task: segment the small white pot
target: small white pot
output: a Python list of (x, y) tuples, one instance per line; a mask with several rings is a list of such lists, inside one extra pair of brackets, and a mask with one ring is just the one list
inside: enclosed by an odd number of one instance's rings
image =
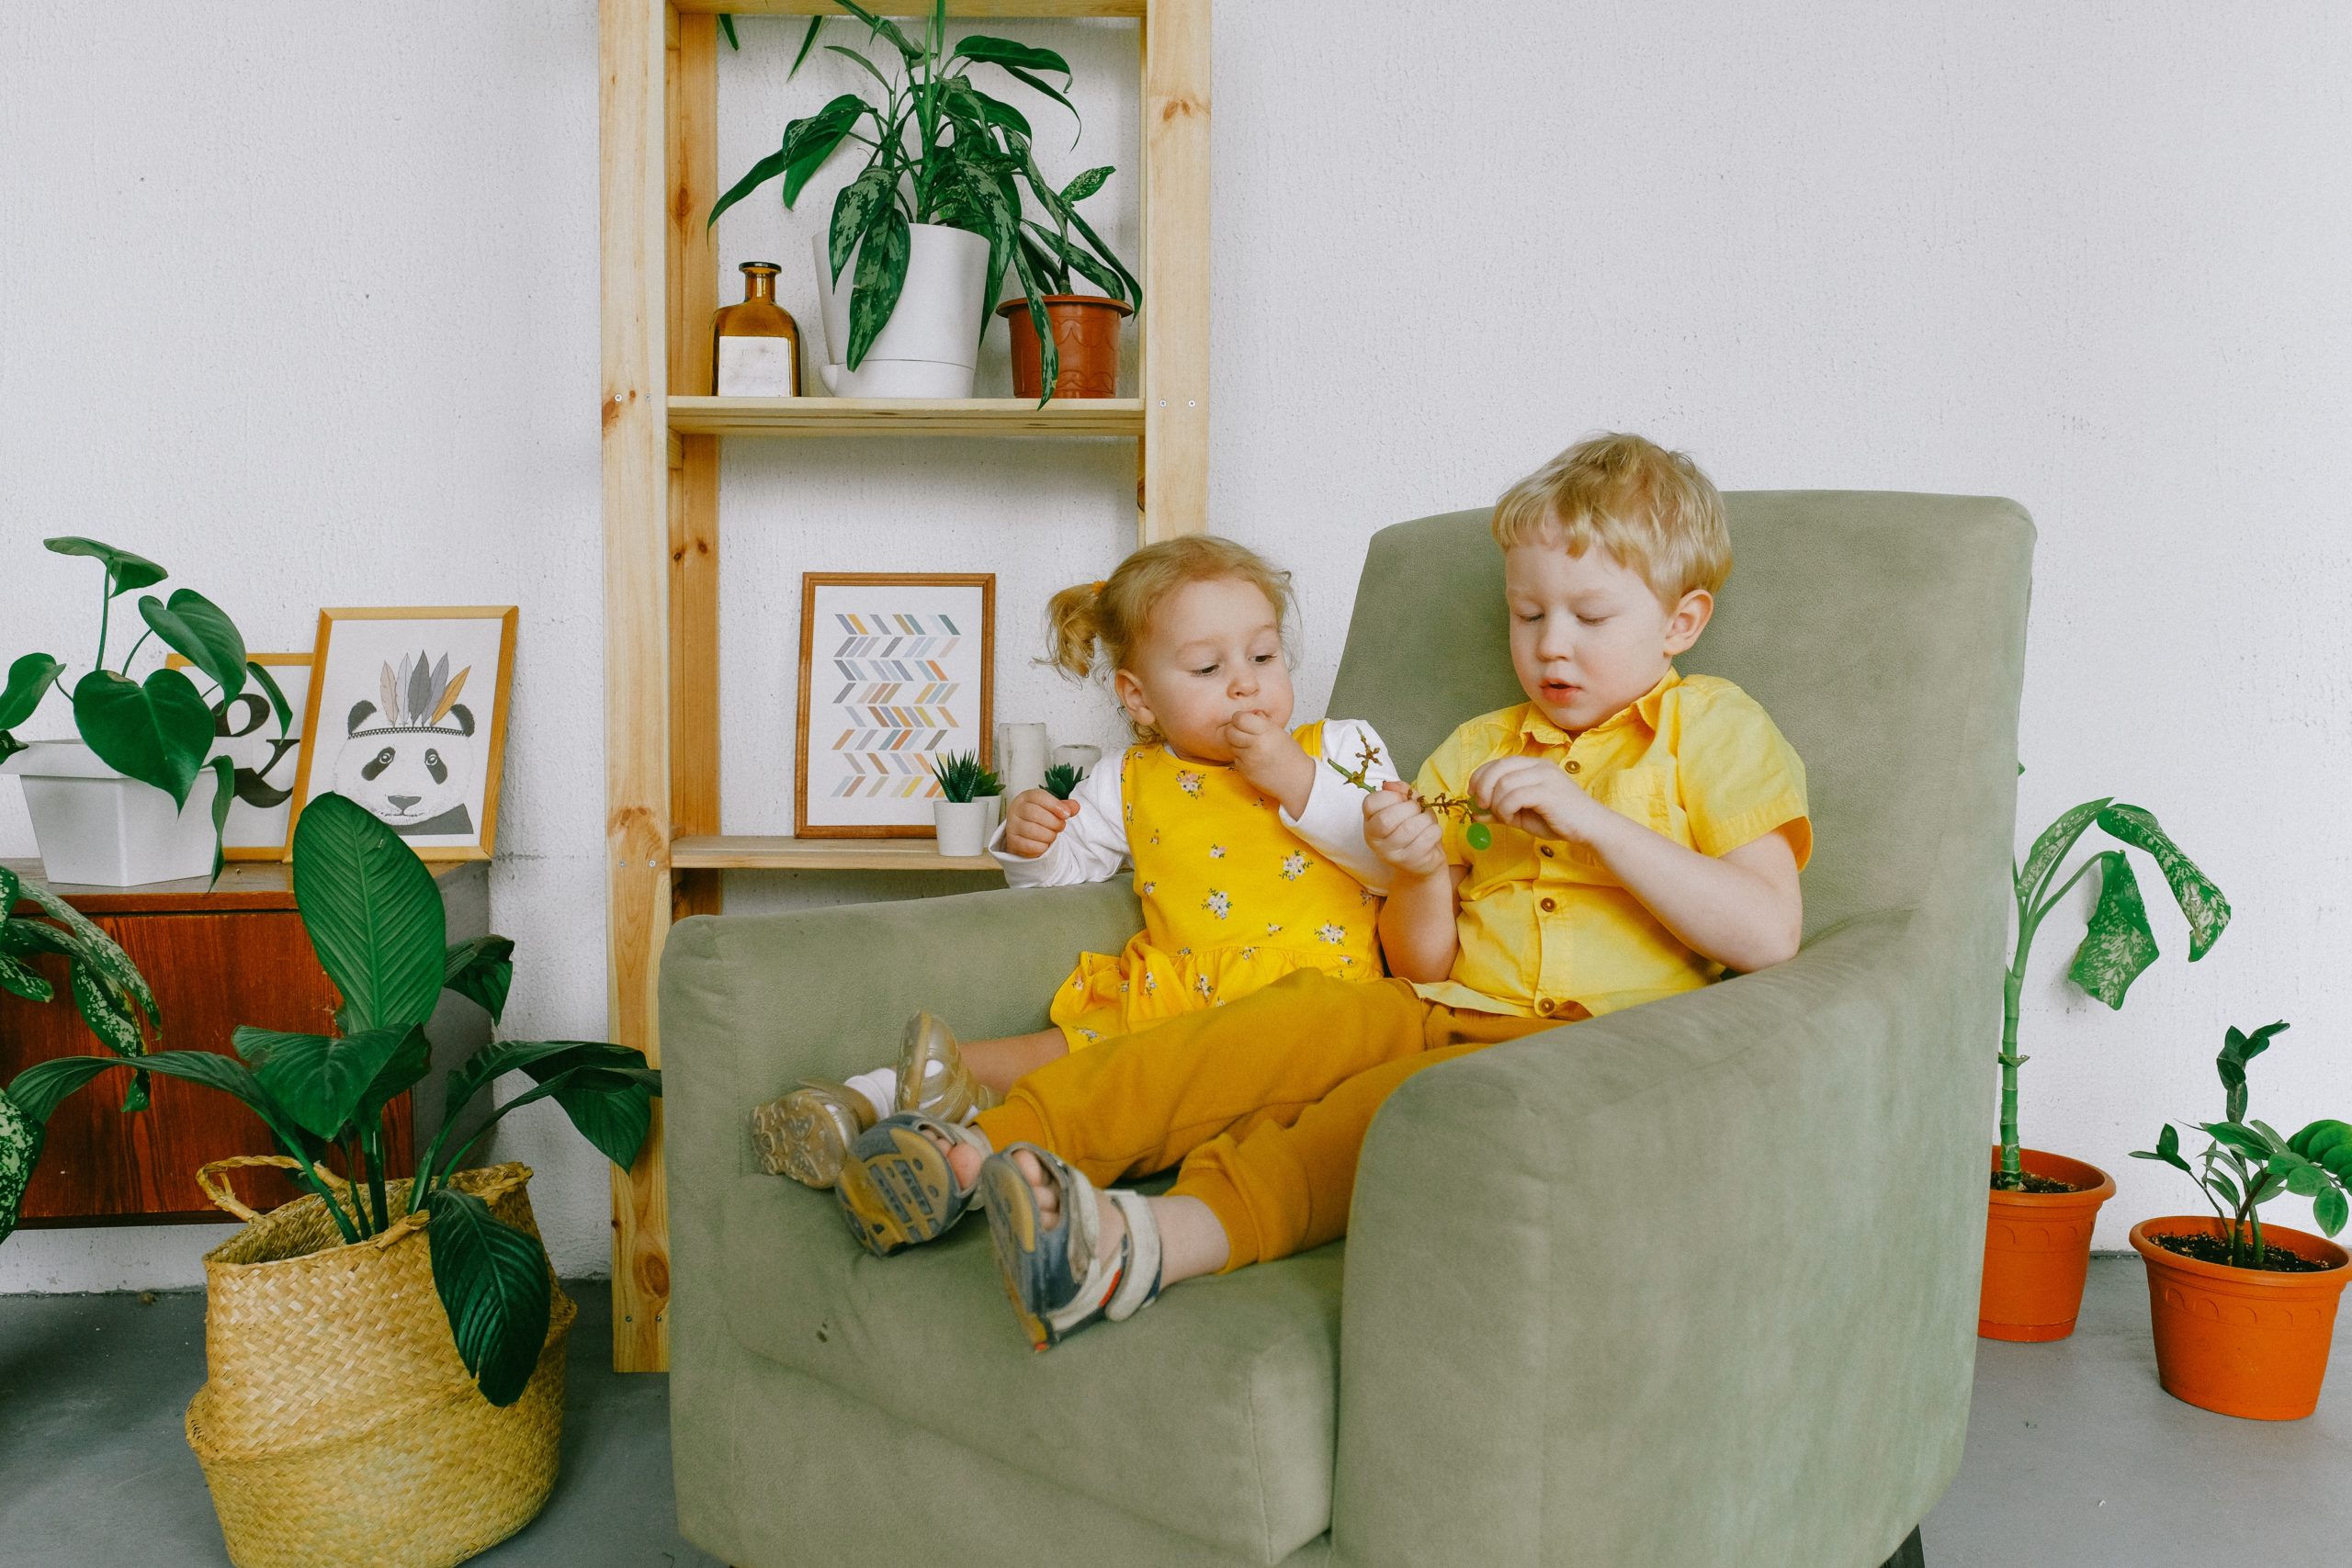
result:
[(211, 807), (217, 778), (209, 768), (198, 775), (184, 810), (176, 807), (167, 792), (124, 775), (105, 764), (86, 744), (77, 741), (41, 741), (9, 758), (0, 771), (19, 775), (47, 880), (55, 883), (118, 886), (209, 876), (216, 849)]
[(969, 857), (983, 854), (992, 831), (995, 796), (967, 802), (934, 801), (933, 807), (939, 853), (948, 858)]
[(959, 399), (972, 396), (979, 338), (991, 291), (988, 277), (989, 241), (970, 231), (929, 224), (910, 227), (910, 260), (904, 287), (892, 313), (856, 370), (845, 366), (850, 337), (849, 310), (859, 254), (854, 249), (836, 289), (830, 267), (829, 237), (821, 231), (811, 237), (827, 353), (820, 376), (830, 391), (840, 397)]

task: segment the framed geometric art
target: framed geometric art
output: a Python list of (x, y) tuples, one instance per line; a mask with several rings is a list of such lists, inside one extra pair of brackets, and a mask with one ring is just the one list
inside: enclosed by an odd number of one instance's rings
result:
[(993, 574), (808, 574), (803, 576), (794, 811), (796, 836), (808, 839), (935, 837), (933, 805), (939, 793), (930, 765), (942, 753), (973, 752), (988, 762), (992, 731)]
[(494, 848), (506, 716), (518, 612), (511, 606), (326, 609), (321, 611), (293, 816), (320, 793), (344, 794), (386, 822), (425, 861), (489, 860)]
[[(248, 661), (266, 667), (291, 711), (282, 735), (268, 696), (257, 682), (249, 682), (238, 699), (214, 706), (214, 742), (209, 757), (229, 756), (233, 765), (232, 797), (223, 829), (222, 852), (225, 860), (275, 862), (285, 859), (289, 833), (292, 797), (299, 776), (311, 663), (311, 654), (248, 652)], [(165, 659), (169, 668), (186, 668), (189, 660), (175, 652)]]

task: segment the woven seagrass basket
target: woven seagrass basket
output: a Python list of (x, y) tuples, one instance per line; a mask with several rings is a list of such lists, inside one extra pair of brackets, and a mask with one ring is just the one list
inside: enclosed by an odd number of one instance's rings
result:
[[(387, 1183), (394, 1225), (375, 1238), (345, 1245), (321, 1199), (311, 1194), (259, 1215), (233, 1197), (220, 1173), (236, 1166), (294, 1164), (282, 1156), (250, 1156), (205, 1166), (198, 1178), (214, 1202), (250, 1223), (207, 1256), (206, 1382), (188, 1406), (185, 1430), (209, 1483), (229, 1555), (238, 1568), (447, 1568), (478, 1553), (527, 1524), (543, 1506), (556, 1479), (562, 1414), (565, 1341), (577, 1308), (555, 1288), (548, 1338), (522, 1399), (503, 1410), (489, 1404), (464, 1370), (433, 1281), (422, 1215), (406, 1216), (408, 1181)], [(526, 1189), (529, 1168), (510, 1164), (457, 1173), (449, 1184), (483, 1199), (501, 1222), (537, 1235)]]

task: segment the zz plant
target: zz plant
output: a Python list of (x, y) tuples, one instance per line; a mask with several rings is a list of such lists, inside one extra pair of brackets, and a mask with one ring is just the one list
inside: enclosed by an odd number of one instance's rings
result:
[[(850, 0), (835, 0), (898, 58), (890, 73), (854, 49), (827, 44), (874, 79), (866, 96), (841, 94), (811, 116), (788, 122), (778, 150), (761, 159), (712, 206), (709, 222), (767, 181), (780, 177), (783, 204), (791, 209), (809, 181), (846, 141), (869, 149), (866, 165), (834, 198), (828, 236), (829, 265), (836, 283), (854, 254), (846, 363), (856, 368), (896, 309), (910, 262), (911, 223), (932, 223), (974, 231), (991, 244), (981, 320), (985, 325), (1007, 265), (1019, 276), (1039, 342), (1046, 398), (1058, 373), (1058, 355), (1042, 301), (1044, 292), (1068, 292), (1073, 272), (1115, 299), (1139, 304), (1141, 285), (1077, 209), (1116, 172), (1109, 166), (1088, 169), (1057, 188), (1035, 162), (1031, 122), (1019, 108), (977, 85), (973, 69), (989, 66), (1078, 115), (1066, 92), (1073, 73), (1057, 51), (975, 34), (946, 46), (946, 0), (935, 0), (919, 40), (896, 23)], [(811, 51), (826, 17), (815, 17), (803, 38), (794, 70)], [(1045, 220), (1023, 216), (1026, 198)]]
[[(224, 756), (206, 760), (216, 734), (223, 731), (230, 707), (246, 696), (248, 682), (266, 698), (282, 739), (291, 719), (289, 705), (266, 668), (248, 659), (243, 635), (226, 612), (193, 589), (175, 588), (167, 598), (143, 593), (135, 605), (147, 628), (112, 667), (107, 658), (112, 607), (119, 597), (162, 582), (169, 574), (164, 567), (130, 551), (85, 537), (59, 536), (43, 542), (55, 554), (96, 559), (105, 570), (96, 649), (91, 669), (72, 684), (70, 697), (77, 732), (101, 761), (119, 773), (165, 791), (183, 810), (198, 774), (209, 767), (217, 774), (212, 802), (218, 874), (219, 840), (232, 795), (240, 784), (232, 761)], [(0, 691), (0, 761), (26, 748), (12, 732), (29, 719), (68, 667), (48, 652), (33, 652), (16, 659)], [(150, 635), (183, 656), (215, 689), (209, 701), (190, 676), (178, 669), (156, 668), (138, 682), (129, 672)]]
[[(442, 1126), (416, 1162), (406, 1202), (396, 1205), (388, 1190), (383, 1116), (388, 1103), (423, 1080), (433, 1064), (424, 1026), (445, 987), (469, 997), (500, 1018), (512, 978), (512, 942), (496, 936), (447, 945), (443, 902), (428, 869), (395, 832), (352, 801), (327, 794), (305, 807), (294, 834), (292, 880), (300, 918), (322, 965), (344, 999), (333, 1035), (242, 1028), (233, 1032), (234, 1057), (198, 1050), (66, 1058), (34, 1064), (7, 1085), (0, 1118), (0, 1169), (13, 1157), (30, 1168), (47, 1119), (64, 1097), (112, 1068), (132, 1066), (229, 1093), (260, 1117), (348, 1243), (380, 1234), (411, 1209), (424, 1208), (434, 1279), (462, 1360), (491, 1404), (507, 1406), (521, 1396), (545, 1339), (551, 1305), (548, 1263), (537, 1238), (496, 1221), (485, 1201), (448, 1183), (490, 1128), (516, 1108), (551, 1098), (595, 1148), (624, 1168), (633, 1163), (648, 1134), (661, 1080), (639, 1051), (600, 1042), (493, 1042), (447, 1072)], [(503, 1074), (522, 1071), (535, 1086), (495, 1108), (460, 1140), (469, 1105)], [(342, 1165), (351, 1184), (331, 1183), (323, 1173), (330, 1158)], [(0, 1236), (16, 1220), (14, 1202), (0, 1216)]]
[(2162, 1126), (2154, 1150), (2132, 1151), (2132, 1156), (2173, 1165), (2197, 1180), (2227, 1232), (2228, 1265), (2240, 1268), (2261, 1268), (2267, 1252), (2258, 1208), (2285, 1192), (2312, 1200), (2314, 1221), (2332, 1238), (2352, 1216), (2346, 1184), (2352, 1183), (2352, 1126), (2336, 1120), (2315, 1121), (2289, 1139), (2264, 1122), (2247, 1117), (2246, 1066), (2289, 1026), (2281, 1021), (2247, 1034), (2232, 1026), (2215, 1063), (2226, 1094), (2223, 1120), (2197, 1124), (2211, 1140), (2195, 1168), (2181, 1156), (2179, 1133), (2171, 1122)]
[[(1996, 1190), (2023, 1190), (2018, 1113), (2018, 1069), (2029, 1059), (2017, 1049), (2020, 1005), (2032, 942), (2043, 923), (2082, 877), (2098, 873), (2099, 895), (2068, 972), (2073, 982), (2111, 1009), (2120, 1010), (2131, 984), (2160, 955), (2127, 849), (2136, 849), (2155, 861), (2189, 927), (2191, 963), (2209, 952), (2229, 922), (2232, 908), (2219, 888), (2182, 852), (2146, 809), (2104, 797), (2075, 807), (2041, 833), (2022, 864), (2012, 867), (2017, 932), (2011, 963), (2004, 974), (2004, 1024), (2001, 1049), (2000, 1164), (1992, 1184)], [(2120, 847), (2096, 850), (2060, 882), (2059, 869), (2084, 833), (2095, 824)]]

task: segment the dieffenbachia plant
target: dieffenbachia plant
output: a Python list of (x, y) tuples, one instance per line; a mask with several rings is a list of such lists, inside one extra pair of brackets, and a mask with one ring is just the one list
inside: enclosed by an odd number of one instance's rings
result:
[[(970, 77), (974, 67), (992, 67), (1078, 116), (1066, 92), (1045, 79), (1047, 73), (1073, 80), (1067, 60), (1054, 51), (974, 34), (947, 48), (945, 0), (936, 0), (919, 41), (896, 23), (848, 0), (835, 0), (898, 55), (898, 71), (888, 74), (856, 50), (826, 45), (872, 77), (879, 104), (854, 93), (838, 96), (809, 117), (789, 122), (777, 151), (761, 159), (712, 206), (709, 222), (769, 179), (781, 178), (783, 205), (792, 209), (805, 186), (845, 141), (871, 149), (865, 167), (835, 197), (829, 230), (828, 261), (836, 282), (854, 254), (846, 363), (857, 368), (897, 306), (910, 261), (910, 224), (931, 223), (965, 230), (989, 239), (990, 249), (981, 317), (984, 332), (1007, 265), (1018, 275), (1040, 345), (1045, 402), (1058, 375), (1058, 352), (1041, 301), (1045, 292), (1068, 292), (1073, 271), (1114, 298), (1139, 304), (1141, 285), (1077, 209), (1116, 171), (1107, 166), (1086, 170), (1057, 188), (1035, 164), (1031, 124), (1019, 108), (982, 90)], [(793, 69), (810, 53), (825, 17), (816, 17), (804, 35)], [(1024, 191), (1046, 221), (1023, 218)]]
[[(291, 720), (289, 705), (266, 667), (248, 660), (243, 637), (227, 613), (191, 588), (175, 589), (167, 598), (144, 593), (135, 602), (147, 628), (112, 668), (107, 660), (112, 604), (119, 596), (159, 583), (169, 575), (165, 569), (132, 552), (85, 537), (59, 536), (43, 542), (55, 554), (96, 558), (106, 570), (97, 646), (92, 668), (73, 684), (70, 697), (77, 732), (101, 761), (126, 776), (164, 790), (183, 810), (198, 775), (209, 767), (217, 774), (212, 804), (218, 875), (221, 830), (238, 782), (233, 761), (225, 756), (206, 759), (232, 705), (245, 694), (249, 681), (266, 698), (282, 739)], [(26, 747), (11, 731), (28, 720), (68, 667), (51, 654), (37, 651), (16, 659), (0, 691), (0, 761)], [(138, 682), (129, 672), (150, 635), (178, 653), (216, 689), (210, 701), (182, 670), (157, 667)]]
[[(2018, 1122), (2018, 1069), (2028, 1059), (2017, 1050), (2020, 1003), (2032, 942), (2042, 923), (2079, 880), (2097, 871), (2100, 893), (2067, 974), (2077, 986), (2111, 1008), (2120, 1010), (2130, 986), (2160, 954), (2126, 848), (2140, 850), (2155, 861), (2189, 927), (2191, 963), (2205, 955), (2229, 923), (2232, 908), (2219, 888), (2182, 852), (2146, 809), (2104, 797), (2076, 806), (2040, 835), (2022, 865), (2012, 867), (2017, 931), (2013, 957), (2004, 976), (2004, 1022), (2001, 1053), (2000, 1165), (1992, 1183), (1997, 1190), (2023, 1189)], [(2055, 881), (2061, 865), (2080, 838), (2094, 823), (2123, 848), (2100, 849), (2083, 860), (2063, 882)]]
[(2352, 1126), (2336, 1120), (2313, 1121), (2290, 1140), (2260, 1120), (2247, 1117), (2246, 1066), (2289, 1026), (2281, 1021), (2246, 1034), (2231, 1026), (2216, 1065), (2225, 1090), (2225, 1119), (2197, 1125), (2212, 1139), (2195, 1168), (2181, 1156), (2177, 1128), (2166, 1122), (2154, 1150), (2133, 1151), (2132, 1156), (2168, 1163), (2196, 1179), (2228, 1233), (2229, 1264), (2240, 1268), (2259, 1268), (2267, 1252), (2258, 1207), (2287, 1192), (2312, 1201), (2314, 1220), (2328, 1236), (2337, 1235), (2352, 1214), (2346, 1182), (2352, 1182)]
[[(329, 794), (307, 805), (295, 829), (291, 874), (300, 916), (322, 968), (343, 998), (334, 1035), (237, 1028), (232, 1056), (199, 1051), (157, 1052), (134, 1058), (138, 1068), (225, 1091), (257, 1114), (348, 1243), (380, 1234), (401, 1217), (389, 1201), (385, 1156), (385, 1107), (424, 1078), (432, 1064), (424, 1025), (446, 987), (471, 998), (498, 1021), (511, 983), (513, 943), (496, 936), (447, 945), (442, 896), (415, 852), (362, 807)], [(487, 1131), (513, 1110), (550, 1098), (599, 1151), (624, 1168), (632, 1165), (648, 1134), (661, 1078), (638, 1050), (591, 1041), (491, 1043), (447, 1073), (442, 1126), (416, 1163), (407, 1209), (424, 1208), (433, 1275), (463, 1362), (493, 1405), (519, 1399), (544, 1342), (552, 1302), (546, 1253), (537, 1237), (496, 1221), (485, 1201), (447, 1184)], [(68, 1094), (131, 1059), (120, 1055), (62, 1057), (25, 1068), (0, 1096), (0, 1171), (15, 1161), (30, 1169), (48, 1117)], [(536, 1081), (458, 1139), (469, 1104), (501, 1076), (518, 1070)], [(326, 1179), (331, 1156), (350, 1177), (348, 1187)], [(0, 1237), (16, 1221), (13, 1199), (0, 1219)]]

